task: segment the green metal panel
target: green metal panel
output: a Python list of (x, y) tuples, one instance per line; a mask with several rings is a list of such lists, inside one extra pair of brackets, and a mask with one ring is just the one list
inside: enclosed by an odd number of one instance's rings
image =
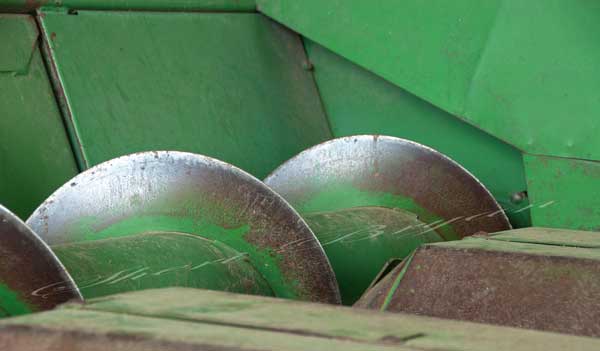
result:
[(581, 160), (528, 155), (524, 155), (530, 200), (537, 206), (532, 207), (531, 212), (533, 225), (540, 226), (600, 231), (600, 162)]
[(145, 150), (165, 149), (196, 152), (217, 158), (236, 165), (262, 178), (283, 161), (306, 148), (331, 137), (311, 73), (302, 68), (306, 60), (301, 41), (298, 36), (258, 14), (229, 14), (110, 12), (79, 11), (77, 15), (49, 11), (42, 14), (42, 22), (65, 94), (73, 126), (86, 167), (120, 155)]
[(109, 10), (114, 9), (137, 10), (178, 11), (255, 11), (255, 0), (36, 0), (0, 0), (0, 11), (5, 11), (28, 12), (43, 6), (47, 6), (71, 9), (86, 9)]
[(328, 116), (334, 137), (362, 134), (385, 134), (413, 140), (429, 146), (451, 157), (474, 174), (491, 191), (507, 213), (513, 225), (519, 227), (530, 225), (529, 210), (519, 211), (527, 205), (527, 201), (516, 204), (511, 201), (511, 194), (527, 190), (521, 152), (513, 147), (466, 123), (441, 110), (319, 45), (309, 40), (305, 40), (308, 56), (314, 67), (314, 73), (324, 107)]
[(460, 0), (453, 1), (387, 0), (378, 1), (376, 6), (369, 0), (303, 0), (257, 0), (259, 10), (306, 36), (428, 101), (466, 120), (527, 152), (538, 154), (600, 160), (600, 123), (596, 117), (600, 111), (600, 79), (598, 35), (600, 31), (600, 2), (581, 0), (503, 0), (482, 1)]
[(72, 304), (58, 310), (3, 320), (0, 324), (0, 345), (7, 349), (51, 351), (65, 350), (65, 345), (78, 350), (146, 351), (203, 350), (271, 350), (294, 351), (367, 350), (372, 351), (395, 350), (461, 350), (465, 351), (498, 350), (525, 351), (582, 350), (597, 350), (600, 346), (598, 339), (530, 330), (439, 319), (403, 314), (377, 313), (343, 307), (293, 302), (276, 299), (192, 289), (175, 288), (142, 291), (93, 300), (83, 305)]
[(3, 74), (10, 73), (14, 75), (20, 74), (22, 75), (28, 73), (30, 60), (37, 51), (37, 42), (38, 34), (33, 17), (28, 16), (8, 15), (0, 15), (0, 32), (3, 36), (2, 40), (5, 46), (0, 53), (0, 70)]
[(359, 64), (417, 95), (456, 114), (460, 113), (465, 101), (465, 95), (476, 66), (480, 49), (485, 46), (488, 30), (493, 23), (500, 0), (492, 0), (476, 2), (469, 0), (457, 0), (453, 1), (437, 0), (426, 2), (418, 0), (379, 0), (376, 6), (369, 0), (306, 0), (301, 2), (292, 0), (257, 0), (259, 10), (333, 51)]
[(64, 128), (63, 123), (47, 75), (37, 42), (38, 34), (35, 22), (32, 17), (21, 15), (0, 15), (0, 40), (2, 46), (0, 56), (0, 202), (24, 219), (57, 187), (77, 173), (75, 161)]

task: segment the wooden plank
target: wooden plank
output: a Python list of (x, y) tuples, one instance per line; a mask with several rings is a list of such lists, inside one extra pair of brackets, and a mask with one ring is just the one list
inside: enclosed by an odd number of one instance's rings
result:
[(570, 348), (581, 350), (597, 350), (600, 346), (600, 340), (541, 332), (400, 314), (390, 314), (344, 307), (297, 302), (277, 299), (192, 289), (172, 288), (142, 291), (93, 300), (86, 305), (70, 305), (54, 311), (0, 321), (0, 350), (13, 350), (35, 345), (36, 350), (258, 350), (415, 350), (559, 350)]

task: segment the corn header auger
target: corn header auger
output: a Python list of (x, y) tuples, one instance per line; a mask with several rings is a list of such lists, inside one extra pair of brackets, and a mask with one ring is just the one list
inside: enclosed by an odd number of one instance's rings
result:
[[(25, 288), (18, 289), (25, 302), (30, 297), (62, 296), (51, 307), (81, 293), (86, 298), (100, 297), (127, 291), (176, 286), (210, 289), (321, 302), (339, 303), (338, 281), (342, 287), (344, 302), (351, 305), (361, 296), (388, 261), (401, 260), (422, 244), (457, 239), (483, 231), (492, 232), (510, 228), (510, 224), (489, 192), (470, 174), (448, 158), (423, 145), (396, 138), (367, 135), (338, 139), (313, 147), (285, 163), (266, 179), (266, 183), (302, 210), (303, 218), (279, 196), (258, 180), (233, 166), (204, 156), (178, 152), (146, 152), (110, 160), (86, 171), (67, 182), (36, 209), (25, 224), (7, 210), (9, 238), (14, 241), (21, 236), (34, 242), (38, 253), (30, 256), (46, 260), (35, 264), (50, 267), (43, 284), (37, 279), (30, 279)], [(444, 192), (430, 193), (428, 183), (445, 188)], [(24, 281), (26, 275), (11, 267), (8, 272)], [(33, 303), (33, 311), (49, 307)], [(5, 257), (17, 257), (18, 247)], [(325, 257), (322, 247), (326, 248), (329, 260)]]
[(283, 164), (265, 179), (265, 183), (285, 198), (305, 219), (326, 251), (339, 283), (343, 301), (351, 305), (362, 295), (381, 269), (387, 269), (407, 256), (421, 244), (460, 239), (481, 232), (493, 232), (510, 229), (511, 225), (500, 206), (485, 187), (467, 171), (451, 159), (428, 147), (404, 139), (375, 135), (362, 135), (335, 139), (310, 148)]
[(73, 351), (260, 351), (401, 350), (437, 351), (600, 350), (600, 97), (600, 2), (556, 0), (325, 0), (0, 0), (0, 350)]
[[(57, 190), (33, 212), (25, 224), (6, 210), (12, 241), (21, 236), (34, 242), (37, 253), (29, 259), (44, 258), (46, 263), (34, 262), (51, 270), (40, 284), (40, 279), (30, 279), (26, 285), (17, 289), (24, 303), (30, 298), (58, 300), (49, 305), (31, 304), (30, 310), (46, 309), (80, 294), (87, 299), (129, 291), (178, 286), (332, 303), (340, 303), (339, 283), (342, 287), (344, 303), (351, 305), (360, 297), (382, 269), (391, 269), (390, 262), (400, 261), (422, 244), (463, 238), (478, 232), (508, 229), (510, 224), (489, 192), (470, 174), (450, 159), (423, 145), (397, 138), (364, 135), (333, 140), (306, 150), (277, 169), (265, 182), (302, 211), (300, 216), (283, 198), (257, 179), (233, 166), (211, 158), (189, 153), (162, 151), (133, 154), (108, 161), (79, 174)], [(442, 186), (446, 191), (432, 194), (427, 184)], [(25, 282), (24, 275), (12, 266), (8, 272)], [(18, 257), (16, 247), (7, 258)], [(57, 279), (58, 272), (66, 279)]]
[[(30, 311), (43, 310), (75, 297), (93, 298), (127, 291), (174, 286), (191, 287), (331, 303), (338, 303), (340, 298), (334, 275), (319, 243), (301, 217), (279, 196), (254, 177), (224, 162), (194, 154), (178, 152), (145, 152), (110, 160), (80, 174), (61, 187), (36, 209), (25, 224), (6, 210), (4, 214), (7, 221), (3, 228), (9, 234), (0, 236), (11, 250), (3, 258), (7, 259), (6, 271), (13, 279), (3, 278)], [(22, 264), (18, 249), (28, 245), (35, 253), (26, 257), (37, 269), (48, 267), (37, 272), (29, 265)], [(21, 243), (21, 247), (9, 246), (11, 242)], [(5, 311), (13, 311), (10, 305), (3, 307)], [(299, 248), (289, 243), (302, 243)], [(22, 244), (25, 239), (34, 244)]]

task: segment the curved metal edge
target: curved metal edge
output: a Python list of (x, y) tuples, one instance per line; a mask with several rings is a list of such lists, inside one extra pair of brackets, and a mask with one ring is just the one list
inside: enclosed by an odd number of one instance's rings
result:
[(181, 151), (159, 150), (161, 151), (144, 151), (121, 156), (101, 163), (82, 172), (68, 181), (48, 197), (29, 217), (25, 223), (29, 224), (45, 216), (44, 211), (45, 207), (55, 202), (64, 193), (71, 191), (70, 184), (77, 183), (82, 179), (85, 179), (98, 170), (104, 167), (112, 167), (114, 163), (129, 162), (139, 157), (144, 157), (151, 155), (156, 158), (160, 158), (163, 155), (172, 155), (192, 157), (203, 163), (217, 166), (226, 169), (235, 175), (250, 182), (255, 186), (267, 192), (280, 202), (284, 206), (284, 210), (296, 217), (297, 223), (304, 227), (312, 236), (314, 240), (314, 244), (323, 260), (322, 264), (328, 267), (329, 274), (332, 280), (327, 288), (331, 290), (329, 296), (321, 302), (325, 302), (337, 304), (341, 304), (341, 296), (335, 274), (322, 246), (309, 226), (296, 210), (283, 197), (273, 190), (263, 182), (247, 172), (229, 163), (204, 155)]
[[(16, 267), (7, 267), (16, 273), (15, 279), (21, 285), (27, 285), (30, 281), (25, 280), (29, 277), (24, 276), (18, 265), (20, 260), (36, 260), (39, 267), (34, 267), (35, 263), (26, 267), (33, 270), (28, 273), (35, 274), (41, 281), (50, 277), (54, 281), (45, 281), (41, 286), (31, 286), (31, 290), (23, 293), (29, 294), (21, 296), (32, 303), (39, 309), (50, 309), (64, 302), (83, 302), (84, 300), (75, 282), (62, 263), (47, 244), (25, 223), (17, 216), (5, 207), (0, 204), (0, 220), (12, 227), (15, 231), (0, 231), (0, 242), (6, 251), (9, 247), (4, 240), (10, 240), (13, 233), (17, 235), (13, 240), (17, 240), (16, 245), (19, 250), (15, 254), (21, 255), (17, 258), (0, 257), (0, 260), (7, 259), (9, 264)], [(38, 271), (34, 268), (44, 268), (44, 271)], [(4, 281), (8, 280), (7, 277), (0, 277)]]
[(316, 145), (304, 150), (295, 156), (284, 162), (268, 175), (263, 181), (268, 186), (273, 179), (277, 178), (280, 172), (287, 164), (321, 148), (342, 141), (347, 141), (355, 139), (380, 139), (395, 142), (399, 142), (422, 148), (436, 155), (441, 157), (460, 169), (478, 184), (479, 184), (496, 206), (499, 211), (501, 210), (502, 218), (506, 223), (508, 230), (513, 228), (504, 210), (484, 184), (473, 174), (460, 164), (448, 156), (426, 145), (424, 145), (414, 141), (392, 136), (371, 134), (362, 134), (358, 135), (346, 136), (332, 139)]

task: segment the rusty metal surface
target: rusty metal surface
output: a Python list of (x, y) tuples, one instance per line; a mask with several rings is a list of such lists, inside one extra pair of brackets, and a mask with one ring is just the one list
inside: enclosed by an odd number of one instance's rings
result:
[[(427, 245), (418, 250), (405, 270), (398, 269), (393, 272), (360, 301), (358, 306), (396, 312), (401, 312), (445, 318), (598, 337), (600, 332), (600, 254), (596, 249), (564, 247), (523, 243), (512, 243), (479, 238), (465, 240), (465, 244), (456, 245)], [(578, 251), (589, 251), (584, 254)], [(548, 251), (547, 256), (542, 250)]]
[[(211, 158), (189, 153), (160, 151), (138, 153), (108, 161), (81, 173), (51, 195), (32, 215), (27, 222), (48, 244), (53, 245), (131, 235), (152, 231), (171, 231), (198, 235), (211, 240), (218, 240), (247, 255), (249, 259), (270, 284), (277, 296), (324, 302), (339, 303), (340, 297), (334, 274), (321, 246), (300, 216), (279, 196), (254, 177), (233, 166)], [(301, 249), (289, 244), (303, 242)]]
[[(65, 269), (49, 248), (32, 230), (15, 215), (0, 204), (0, 315), (11, 315), (9, 306), (4, 305), (12, 303), (7, 295), (11, 292), (17, 295), (14, 303), (24, 303), (31, 312), (51, 309), (64, 302), (75, 300), (83, 300), (75, 284)], [(40, 294), (36, 291), (43, 286), (51, 286), (57, 282), (61, 284), (62, 290), (55, 290), (49, 289), (51, 293), (45, 294)]]
[[(421, 221), (431, 225), (445, 239), (461, 238), (481, 231), (494, 232), (511, 228), (509, 221), (499, 205), (484, 186), (471, 174), (455, 162), (435, 150), (420, 144), (395, 137), (372, 135), (362, 135), (336, 139), (320, 144), (301, 153), (277, 168), (264, 182), (279, 193), (302, 214), (317, 210), (333, 210), (347, 207), (375, 205), (400, 208), (416, 213)], [(355, 198), (350, 201), (345, 201), (344, 195)]]
[(386, 300), (389, 296), (393, 296), (394, 283), (407, 267), (407, 260), (403, 260), (386, 274), (382, 276), (370, 286), (360, 298), (352, 307), (358, 308), (382, 310), (385, 310)]

